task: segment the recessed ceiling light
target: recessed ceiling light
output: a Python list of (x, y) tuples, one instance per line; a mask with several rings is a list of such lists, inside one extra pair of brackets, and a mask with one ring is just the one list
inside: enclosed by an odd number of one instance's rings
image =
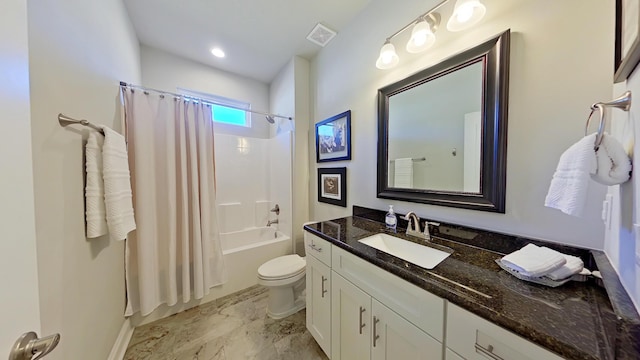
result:
[(216, 48), (211, 49), (211, 53), (215, 56), (219, 58), (224, 58), (225, 56), (225, 54), (223, 50), (219, 48), (216, 47)]

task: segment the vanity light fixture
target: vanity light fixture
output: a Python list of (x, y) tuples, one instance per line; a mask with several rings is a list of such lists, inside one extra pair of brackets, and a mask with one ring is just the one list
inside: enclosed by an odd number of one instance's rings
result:
[(436, 38), (434, 32), (440, 22), (440, 16), (437, 12), (426, 16), (418, 20), (413, 27), (411, 37), (406, 46), (406, 50), (410, 53), (418, 53), (426, 50), (434, 45)]
[[(434, 12), (449, 0), (444, 0), (439, 4), (399, 30), (395, 33), (386, 39), (376, 62), (376, 67), (383, 70), (392, 68), (399, 63), (399, 57), (391, 40), (406, 30), (412, 27), (412, 32), (411, 37), (406, 45), (407, 52), (412, 53), (418, 53), (427, 50), (435, 43), (436, 39), (435, 33), (440, 25), (441, 18), (440, 13)], [(453, 13), (447, 24), (447, 29), (453, 32), (460, 31), (468, 28), (480, 21), (486, 13), (486, 7), (482, 4), (480, 0), (456, 0), (455, 7)]]
[(484, 16), (486, 12), (486, 7), (478, 0), (457, 0), (454, 9), (453, 13), (447, 23), (447, 29), (452, 32), (462, 31), (472, 26), (480, 21)]
[(390, 39), (386, 39), (385, 43), (381, 49), (379, 57), (376, 62), (376, 67), (380, 69), (387, 69), (391, 68), (395, 66), (399, 63), (399, 58), (396, 52), (393, 44), (391, 44)]

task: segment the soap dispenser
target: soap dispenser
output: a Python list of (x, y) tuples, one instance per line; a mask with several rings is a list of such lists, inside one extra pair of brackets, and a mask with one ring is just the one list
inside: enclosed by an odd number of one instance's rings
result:
[(386, 228), (391, 230), (395, 232), (396, 231), (397, 223), (397, 218), (393, 209), (393, 205), (389, 205), (389, 210), (385, 218)]

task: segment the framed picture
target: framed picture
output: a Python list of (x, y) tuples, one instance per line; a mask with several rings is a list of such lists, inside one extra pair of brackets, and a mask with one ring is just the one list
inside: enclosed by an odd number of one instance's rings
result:
[(350, 110), (347, 111), (320, 122), (315, 125), (316, 146), (316, 159), (318, 163), (332, 161), (347, 160), (351, 160), (351, 135), (350, 130), (351, 114)]
[(615, 67), (614, 80), (615, 83), (625, 81), (634, 69), (640, 60), (640, 2), (637, 0), (616, 0), (615, 42), (615, 52), (614, 63)]
[(345, 207), (347, 206), (346, 193), (347, 190), (346, 185), (346, 167), (340, 168), (318, 168), (318, 201), (339, 206)]

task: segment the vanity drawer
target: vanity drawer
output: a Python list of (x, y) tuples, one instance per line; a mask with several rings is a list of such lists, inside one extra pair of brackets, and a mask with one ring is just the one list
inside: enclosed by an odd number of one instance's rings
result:
[(562, 360), (562, 358), (541, 347), (467, 311), (453, 304), (449, 303), (447, 307), (447, 347), (468, 360), (502, 359), (507, 360)]
[(304, 235), (305, 251), (306, 255), (311, 256), (319, 260), (327, 266), (331, 267), (331, 261), (332, 245), (327, 241), (317, 236), (312, 234), (307, 231), (304, 231)]
[(437, 340), (442, 342), (443, 338), (444, 306), (444, 300), (360, 258), (335, 246), (332, 251), (332, 269), (380, 302)]

